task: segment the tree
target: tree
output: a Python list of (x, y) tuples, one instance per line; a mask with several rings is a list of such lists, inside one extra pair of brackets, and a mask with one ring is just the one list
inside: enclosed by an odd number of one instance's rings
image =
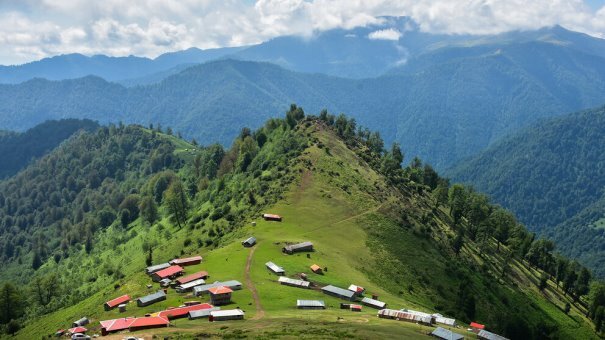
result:
[(125, 209), (120, 212), (120, 221), (123, 228), (127, 228), (130, 222), (131, 222), (131, 218), (129, 210)]
[(542, 273), (540, 277), (540, 279), (538, 287), (541, 291), (545, 289), (548, 285), (547, 283), (548, 281), (548, 274), (544, 273)]
[(7, 325), (7, 334), (11, 334), (11, 336), (14, 336), (16, 332), (18, 332), (21, 328), (21, 327), (20, 323), (16, 320), (12, 319)]
[(38, 250), (35, 250), (33, 256), (32, 263), (32, 267), (35, 271), (36, 270), (42, 265), (42, 263), (41, 257)]
[(299, 107), (295, 104), (291, 104), (290, 108), (288, 112), (286, 112), (286, 122), (290, 128), (294, 128), (298, 122), (299, 121), (303, 119), (305, 115), (303, 110), (302, 107)]
[(595, 328), (596, 331), (599, 332), (602, 330), (603, 323), (605, 316), (605, 307), (603, 306), (599, 306), (596, 311), (593, 321)]
[(9, 323), (11, 319), (12, 320), (18, 318), (22, 315), (23, 311), (23, 307), (24, 303), (22, 294), (18, 290), (12, 283), (7, 282), (2, 285), (0, 289), (0, 323), (5, 324)]
[(404, 155), (399, 144), (400, 143), (393, 143), (391, 149), (391, 154), (394, 160), (399, 164), (401, 164), (402, 163), (404, 159)]
[(576, 285), (576, 291), (579, 297), (587, 294), (589, 291), (589, 284), (591, 279), (591, 275), (588, 269), (584, 267), (582, 267), (579, 274)]
[(456, 236), (453, 241), (452, 246), (455, 253), (458, 256), (462, 248), (463, 244), (463, 233), (461, 230), (457, 232)]
[(570, 306), (569, 302), (566, 302), (564, 308), (564, 313), (567, 314), (568, 314), (571, 309), (571, 304)]
[(447, 203), (448, 201), (448, 188), (447, 183), (442, 182), (437, 185), (437, 186), (433, 191), (433, 196), (435, 200), (436, 207), (438, 207)]
[(562, 256), (557, 256), (556, 261), (556, 282), (557, 288), (559, 287), (559, 283), (563, 281), (567, 274), (567, 269), (569, 264), (569, 260)]
[(450, 209), (450, 215), (453, 217), (455, 225), (459, 223), (466, 209), (466, 192), (464, 186), (460, 184), (455, 184), (449, 189), (448, 198)]
[(574, 292), (573, 291), (578, 277), (576, 271), (571, 268), (568, 270), (567, 274), (563, 282), (564, 295), (568, 293)]
[(178, 225), (179, 229), (181, 229), (185, 222), (187, 218), (188, 208), (188, 204), (186, 195), (181, 180), (175, 179), (170, 185), (164, 194), (164, 198), (169, 212), (174, 222)]
[(151, 196), (144, 196), (141, 200), (139, 206), (140, 213), (144, 221), (145, 221), (151, 225), (159, 218), (157, 206), (154, 200)]

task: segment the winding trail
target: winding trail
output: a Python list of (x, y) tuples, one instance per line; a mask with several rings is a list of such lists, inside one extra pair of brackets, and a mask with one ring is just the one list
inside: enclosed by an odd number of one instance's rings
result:
[(257, 320), (262, 318), (265, 316), (265, 312), (260, 302), (259, 298), (258, 293), (250, 276), (251, 262), (255, 251), (259, 244), (258, 242), (254, 247), (251, 248), (249, 254), (247, 258), (245, 270), (245, 279), (247, 288), (251, 291), (253, 299), (255, 304), (256, 310), (256, 315), (251, 320)]

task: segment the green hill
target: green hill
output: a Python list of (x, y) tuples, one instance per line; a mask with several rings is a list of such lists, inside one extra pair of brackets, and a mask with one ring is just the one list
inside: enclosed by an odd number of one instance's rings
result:
[(605, 242), (601, 228), (598, 223), (603, 217), (603, 189), (605, 185), (605, 157), (601, 151), (605, 143), (605, 107), (571, 114), (558, 118), (543, 121), (494, 145), (480, 155), (462, 163), (448, 173), (453, 179), (471, 184), (478, 190), (490, 194), (496, 202), (511, 210), (530, 228), (555, 240), (559, 251), (588, 265), (602, 278), (605, 273), (602, 248)]
[[(42, 255), (40, 267), (33, 273), (25, 249), (2, 263), (13, 270), (3, 271), (3, 280), (18, 281), (30, 290), (13, 288), (24, 295), (39, 286), (54, 292), (50, 303), (42, 307), (34, 293), (21, 298), (30, 301), (24, 315), (19, 317), (24, 327), (15, 336), (25, 339), (46, 337), (84, 315), (92, 319), (91, 332), (100, 332), (98, 321), (124, 316), (117, 311), (103, 311), (102, 303), (125, 293), (137, 298), (148, 293), (151, 280), (142, 271), (150, 263), (161, 263), (176, 257), (199, 254), (205, 258), (201, 264), (185, 268), (188, 273), (206, 269), (211, 275), (210, 281), (235, 279), (243, 283), (244, 289), (233, 292), (233, 302), (228, 308), (239, 306), (246, 312), (246, 320), (211, 324), (206, 321), (177, 319), (170, 328), (140, 331), (136, 335), (188, 338), (203, 337), (245, 337), (376, 338), (424, 338), (433, 327), (376, 318), (376, 310), (365, 306), (360, 314), (339, 309), (340, 300), (313, 289), (306, 290), (278, 285), (276, 276), (265, 269), (268, 260), (284, 267), (289, 278), (304, 272), (317, 287), (331, 284), (345, 288), (352, 283), (366, 288), (368, 296), (375, 294), (391, 308), (406, 308), (440, 313), (457, 319), (463, 326), (454, 330), (469, 336), (464, 327), (470, 320), (485, 323), (488, 329), (515, 338), (597, 338), (585, 313), (600, 300), (588, 299), (574, 282), (560, 289), (558, 278), (548, 279), (541, 270), (554, 256), (518, 224), (511, 215), (492, 205), (480, 195), (458, 185), (451, 186), (417, 159), (406, 169), (398, 166), (402, 156), (397, 146), (385, 152), (381, 138), (356, 129), (355, 122), (343, 116), (304, 117), (302, 109), (292, 106), (285, 119), (273, 119), (254, 132), (244, 128), (227, 151), (217, 146), (196, 147), (174, 137), (137, 127), (111, 127), (79, 138), (97, 140), (99, 152), (89, 160), (119, 157), (130, 147), (119, 174), (108, 176), (97, 190), (80, 190), (101, 197), (93, 202), (117, 202), (117, 206), (90, 205), (89, 219), (101, 208), (119, 216), (105, 227), (92, 231), (87, 239), (57, 250), (69, 255), (48, 259)], [(195, 297), (169, 290), (167, 300), (148, 307), (127, 306), (127, 314), (139, 316), (182, 304)], [(286, 243), (312, 241), (316, 250), (308, 254), (284, 255), (281, 250)], [(77, 145), (68, 143), (19, 174), (40, 171), (35, 165), (44, 164), (52, 171), (55, 158)], [(324, 299), (328, 308), (322, 311), (302, 311), (295, 308), (296, 299)], [(83, 153), (73, 155), (70, 170), (78, 184)], [(277, 213), (285, 218), (281, 223), (260, 220), (263, 212)], [(240, 241), (252, 235), (259, 241), (253, 248), (243, 248)], [(324, 269), (323, 275), (310, 273), (312, 263)], [(158, 218), (150, 218), (150, 208), (155, 201)], [(138, 205), (139, 218), (125, 212)], [(112, 182), (117, 190), (108, 193), (105, 182)], [(161, 167), (154, 167), (156, 156), (164, 160)], [(46, 228), (50, 235), (61, 234), (59, 229)], [(186, 201), (184, 210), (172, 203)], [(474, 207), (461, 213), (461, 204)], [(41, 227), (28, 229), (30, 234), (40, 232)], [(577, 277), (582, 268), (569, 268)], [(571, 307), (567, 316), (564, 311), (566, 302)], [(138, 197), (139, 205), (131, 204)]]

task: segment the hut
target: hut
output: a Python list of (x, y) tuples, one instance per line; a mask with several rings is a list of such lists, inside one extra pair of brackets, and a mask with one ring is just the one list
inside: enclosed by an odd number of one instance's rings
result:
[(101, 333), (104, 337), (110, 333), (120, 331), (127, 329), (133, 323), (136, 318), (132, 317), (124, 318), (100, 321), (101, 327)]
[(424, 316), (399, 310), (387, 309), (383, 309), (378, 312), (378, 317), (383, 318), (392, 319), (396, 320), (401, 321), (415, 322), (427, 325), (432, 325), (433, 319), (431, 316)]
[(88, 329), (84, 327), (78, 326), (79, 327), (74, 327), (70, 329), (68, 329), (68, 333), (72, 334), (81, 333), (85, 333), (89, 330)]
[(322, 292), (328, 295), (329, 295), (343, 299), (353, 301), (355, 300), (355, 294), (352, 292), (348, 290), (334, 286), (330, 285), (329, 285), (322, 288), (321, 287)]
[(129, 295), (123, 295), (121, 296), (113, 299), (104, 303), (104, 308), (107, 312), (108, 311), (116, 307), (129, 301), (130, 301), (130, 299)]
[(187, 266), (194, 265), (198, 264), (202, 262), (202, 257), (200, 256), (193, 256), (193, 257), (178, 259), (174, 259), (169, 262), (172, 265)]
[(293, 279), (282, 276), (283, 277), (279, 277), (278, 282), (280, 282), (280, 284), (294, 287), (305, 288), (309, 288), (310, 286), (310, 282), (301, 280)]
[(126, 311), (126, 306), (128, 305), (124, 304), (120, 304), (119, 306), (118, 304), (118, 309), (120, 313), (122, 313)]
[(281, 276), (284, 275), (285, 275), (285, 271), (282, 267), (278, 266), (272, 262), (270, 261), (265, 264), (268, 269), (274, 273)]
[(256, 243), (256, 238), (254, 237), (249, 237), (249, 238), (241, 242), (244, 247), (251, 247), (255, 245)]
[(193, 311), (207, 310), (213, 308), (213, 306), (207, 303), (199, 304), (175, 308), (168, 309), (157, 313), (157, 316), (170, 320), (181, 318), (188, 317), (189, 313)]
[(211, 313), (211, 312), (220, 310), (220, 307), (212, 307), (212, 308), (197, 310), (191, 311), (188, 313), (188, 317), (191, 321), (192, 320), (203, 318), (208, 318)]
[(236, 290), (240, 290), (242, 289), (242, 285), (239, 281), (233, 280), (229, 280), (231, 281), (227, 281), (221, 282), (217, 281), (213, 283), (194, 287), (193, 290), (195, 296), (199, 296), (204, 294), (205, 293), (206, 293), (212, 288), (223, 286), (227, 287), (235, 291)]
[(172, 280), (168, 278), (164, 278), (166, 279), (163, 279), (159, 281), (160, 285), (160, 286), (165, 288), (170, 286), (172, 284)]
[(242, 310), (238, 309), (235, 309), (231, 310), (219, 310), (210, 312), (209, 321), (212, 322), (216, 321), (239, 320), (243, 320), (244, 318), (244, 313)]
[(317, 274), (323, 274), (323, 272), (321, 268), (321, 267), (316, 264), (314, 264), (310, 266), (311, 271)]
[(509, 339), (494, 333), (482, 329), (477, 333), (478, 339), (485, 340), (509, 340)]
[(152, 275), (151, 273), (152, 279), (153, 281), (158, 282), (159, 282), (164, 279), (173, 279), (183, 274), (185, 270), (181, 267), (177, 265), (174, 265), (169, 267), (153, 273)]
[(206, 284), (205, 283), (204, 279), (200, 279), (192, 281), (191, 281), (187, 283), (180, 285), (176, 287), (176, 291), (179, 293), (183, 293), (191, 291), (194, 287), (202, 285)]
[(89, 319), (86, 317), (82, 317), (82, 318), (72, 323), (72, 327), (79, 327), (84, 326), (90, 323)]
[(220, 287), (215, 287), (208, 290), (210, 294), (211, 302), (214, 305), (223, 305), (231, 303), (231, 295), (233, 291), (229, 288), (224, 286), (218, 286)]
[(177, 279), (176, 278), (175, 284), (180, 285), (185, 284), (192, 281), (200, 279), (204, 279), (204, 280), (208, 278), (208, 273), (205, 271), (201, 271), (196, 273), (181, 277)]
[(162, 290), (157, 291), (157, 292), (137, 299), (137, 306), (140, 307), (145, 307), (160, 301), (166, 300), (166, 293)]
[(351, 304), (350, 306), (350, 310), (354, 312), (361, 312), (362, 310), (362, 306), (357, 304)]
[(282, 252), (286, 253), (287, 254), (292, 254), (296, 252), (304, 252), (313, 251), (313, 244), (310, 242), (304, 242), (300, 243), (291, 245), (288, 245), (282, 248)]
[(437, 327), (432, 333), (431, 331), (431, 336), (441, 339), (446, 340), (457, 340), (464, 339), (464, 336), (460, 334), (454, 332), (450, 330), (445, 329), (441, 327)]
[(362, 295), (365, 291), (365, 289), (363, 287), (351, 284), (348, 289), (348, 290), (352, 291), (358, 296)]
[(146, 272), (149, 276), (150, 275), (160, 270), (170, 267), (170, 263), (161, 263), (163, 264), (154, 265), (146, 268)]
[(436, 324), (437, 323), (446, 325), (451, 326), (456, 326), (456, 320), (452, 318), (448, 318), (438, 313), (433, 313), (435, 314), (432, 314), (435, 319)]
[(276, 221), (280, 222), (282, 221), (282, 217), (280, 215), (264, 213), (262, 216), (265, 221)]
[(362, 304), (367, 306), (379, 309), (383, 309), (386, 307), (386, 303), (385, 303), (381, 301), (365, 297), (361, 301)]
[(165, 327), (168, 327), (170, 323), (167, 319), (157, 316), (153, 316), (151, 317), (145, 317), (135, 318), (133, 322), (128, 327), (129, 331), (133, 331), (145, 329)]
[(325, 304), (323, 300), (297, 300), (297, 309), (326, 309)]
[(474, 322), (472, 322), (471, 321), (470, 326), (473, 332), (477, 333), (481, 330), (485, 329), (485, 325)]

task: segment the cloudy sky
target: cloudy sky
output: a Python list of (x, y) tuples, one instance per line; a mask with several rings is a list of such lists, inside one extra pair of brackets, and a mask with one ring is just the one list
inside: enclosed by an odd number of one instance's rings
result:
[(117, 56), (134, 55), (154, 57), (162, 53), (194, 47), (207, 48), (253, 44), (278, 36), (291, 34), (312, 36), (313, 32), (340, 27), (349, 28), (376, 23), (385, 15), (412, 17), (424, 31), (446, 33), (492, 34), (512, 30), (532, 29), (559, 24), (570, 29), (605, 38), (605, 0), (335, 0), (100, 0), (0, 0), (0, 64), (17, 64), (64, 53), (105, 54)]

